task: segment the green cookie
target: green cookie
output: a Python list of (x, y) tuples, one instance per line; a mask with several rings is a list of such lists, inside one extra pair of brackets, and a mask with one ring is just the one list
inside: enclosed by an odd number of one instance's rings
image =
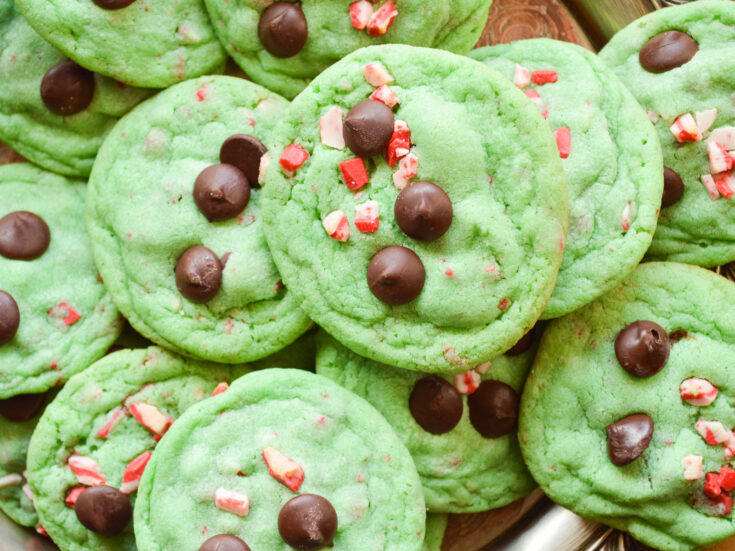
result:
[[(264, 197), (266, 237), (288, 290), (298, 296), (311, 318), (344, 344), (361, 355), (390, 365), (426, 372), (463, 372), (506, 351), (534, 325), (548, 301), (560, 266), (567, 221), (566, 186), (557, 147), (537, 108), (515, 87), (495, 71), (478, 62), (446, 52), (400, 45), (374, 46), (354, 52), (320, 75), (291, 105), (273, 134), (274, 159), (281, 158), (281, 167), (294, 168), (292, 153), (304, 148), (310, 156), (291, 178), (274, 163), (268, 171)], [(320, 138), (320, 117), (326, 129), (344, 125), (338, 112), (347, 113), (374, 92), (362, 70), (375, 82), (384, 70), (393, 81), (379, 92), (399, 99), (394, 116), (411, 133), (404, 149), (388, 147), (395, 156), (405, 155), (391, 168), (381, 152), (365, 159), (367, 184), (356, 193), (346, 187), (340, 164), (363, 164), (347, 147), (338, 150), (335, 134)], [(409, 196), (417, 181), (430, 182), (437, 202), (442, 191), (453, 215), (436, 220), (437, 226), (451, 222), (445, 234), (430, 240), (413, 239), (403, 232), (393, 211), (401, 188)], [(390, 255), (399, 250), (397, 261), (387, 260), (392, 276), (376, 275), (373, 293), (368, 283), (368, 268), (377, 253)], [(373, 129), (389, 136), (394, 123), (384, 118)]]
[[(684, 262), (708, 267), (735, 261), (735, 177), (728, 169), (732, 160), (725, 150), (735, 150), (735, 105), (732, 100), (735, 76), (729, 67), (735, 52), (735, 3), (721, 0), (701, 0), (689, 4), (660, 10), (635, 21), (618, 33), (600, 53), (601, 58), (609, 64), (649, 113), (662, 143), (665, 165), (671, 170), (666, 187), (671, 191), (664, 194), (664, 204), (649, 255), (653, 259)], [(717, 160), (711, 165), (708, 158), (710, 143)], [(669, 30), (677, 33), (649, 41)], [(678, 139), (673, 132), (680, 133), (682, 127), (688, 128)], [(667, 47), (658, 40), (669, 41)]]
[(84, 67), (133, 86), (156, 88), (163, 88), (184, 80), (219, 71), (224, 67), (226, 53), (217, 40), (202, 0), (65, 0), (60, 4), (51, 0), (16, 0), (17, 7), (36, 31), (53, 46)]
[[(460, 412), (455, 419), (456, 426), (439, 434), (428, 431), (412, 413), (409, 403), (413, 404), (415, 388), (420, 388), (418, 383), (426, 378), (425, 374), (394, 368), (358, 356), (321, 331), (318, 341), (317, 373), (328, 377), (371, 403), (388, 421), (408, 448), (416, 464), (424, 490), (427, 508), (433, 512), (458, 513), (473, 513), (501, 507), (530, 493), (536, 486), (524, 465), (516, 438), (515, 423), (518, 402), (516, 400), (512, 424), (503, 436), (492, 438), (483, 437), (470, 420), (470, 415), (484, 416), (488, 413), (476, 401), (469, 406), (467, 390), (460, 390), (454, 396), (461, 396), (462, 409), (458, 411), (447, 408), (440, 409), (443, 419)], [(480, 369), (486, 373), (470, 372), (478, 381), (499, 381), (511, 386), (517, 400), (533, 360), (534, 350), (530, 349), (518, 356), (501, 356)], [(437, 399), (438, 394), (424, 396), (426, 405)], [(456, 384), (461, 385), (465, 378), (465, 374), (456, 376)], [(444, 376), (445, 380), (452, 384), (452, 377)]]
[[(708, 546), (735, 533), (729, 482), (719, 483), (721, 467), (731, 466), (735, 440), (729, 428), (735, 426), (735, 317), (731, 314), (735, 298), (735, 285), (714, 273), (680, 263), (644, 263), (620, 286), (584, 308), (548, 325), (522, 397), (519, 438), (528, 469), (550, 498), (584, 517), (627, 531), (646, 544), (663, 551), (688, 551)], [(711, 477), (720, 496), (714, 500), (702, 492)], [(628, 325), (640, 320), (660, 325), (643, 331)], [(623, 368), (620, 359), (633, 371), (644, 377), (635, 376)], [(632, 415), (639, 415), (629, 422), (610, 427)], [(639, 414), (650, 416), (650, 421), (643, 421)], [(706, 434), (708, 426), (717, 436)]]
[[(325, 69), (353, 51), (366, 46), (390, 43), (400, 43), (445, 49), (464, 55), (475, 45), (485, 25), (492, 0), (436, 0), (429, 2), (418, 0), (381, 1), (378, 5), (368, 1), (356, 2), (352, 0), (306, 0), (285, 7), (305, 20), (307, 31), (300, 27), (298, 33), (291, 27), (275, 40), (276, 46), (293, 41), (295, 33), (305, 42), (300, 50), (287, 57), (279, 56), (268, 38), (269, 49), (265, 47), (259, 35), (261, 17), (271, 3), (260, 0), (205, 0), (216, 31), (227, 51), (247, 74), (255, 81), (289, 98), (293, 98), (314, 78)], [(380, 16), (380, 10), (391, 12), (390, 3), (398, 13), (385, 34), (371, 37), (364, 25), (352, 21), (351, 14), (366, 8), (364, 23), (375, 10), (375, 22)], [(270, 20), (268, 11), (265, 15), (265, 21)]]
[(279, 511), (298, 494), (316, 494), (329, 501), (338, 516), (333, 551), (420, 551), (425, 527), (425, 507), (419, 479), (409, 453), (391, 427), (371, 405), (326, 378), (295, 370), (271, 369), (248, 374), (237, 381), (224, 393), (192, 408), (176, 422), (162, 440), (142, 479), (135, 515), (136, 538), (140, 551), (167, 550), (196, 551), (208, 538), (225, 533), (241, 537), (253, 550), (291, 551), (279, 532)]
[(441, 549), (448, 522), (448, 518), (447, 515), (437, 514), (427, 514), (426, 521), (425, 539), (423, 544), (422, 551), (441, 551)]
[[(12, 0), (0, 0), (0, 111), (0, 139), (33, 162), (53, 172), (76, 177), (88, 176), (96, 153), (105, 135), (118, 118), (151, 93), (151, 91), (122, 85), (99, 75), (94, 75), (94, 94), (88, 106), (76, 114), (63, 116), (52, 111), (43, 103), (41, 96), (41, 83), (48, 70), (66, 60), (65, 56), (42, 39), (17, 11)], [(61, 86), (56, 80), (56, 89)]]
[[(531, 95), (540, 95), (541, 107), (548, 116), (549, 125), (557, 132), (571, 131), (571, 149), (563, 162), (569, 188), (570, 204), (570, 225), (562, 265), (554, 292), (542, 317), (547, 319), (559, 317), (580, 308), (614, 287), (636, 267), (650, 246), (660, 209), (663, 184), (661, 168), (662, 156), (658, 138), (642, 108), (610, 69), (589, 51), (570, 43), (546, 39), (534, 39), (474, 50), (469, 57), (486, 63), (512, 80), (518, 69), (517, 84)], [(523, 74), (523, 68), (532, 74)]]
[[(64, 382), (72, 375), (84, 369), (104, 354), (120, 333), (122, 321), (94, 266), (83, 218), (85, 187), (80, 183), (74, 183), (25, 163), (0, 166), (0, 269), (0, 289), (13, 297), (20, 315), (17, 331), (8, 343), (0, 344), (0, 399), (20, 394), (41, 393)], [(50, 234), (47, 250), (42, 250), (44, 241), (38, 217), (44, 221)], [(31, 260), (10, 259), (6, 254), (17, 255), (13, 250), (22, 253), (42, 254)], [(0, 315), (4, 325), (9, 311), (8, 302), (2, 300)], [(17, 215), (26, 210), (33, 215)]]
[[(266, 245), (259, 202), (261, 190), (253, 188), (246, 208), (232, 219), (210, 222), (194, 201), (193, 187), (202, 170), (219, 162), (220, 147), (230, 135), (245, 134), (264, 141), (286, 106), (285, 100), (246, 80), (231, 77), (213, 76), (187, 81), (164, 91), (131, 112), (119, 122), (100, 150), (89, 184), (87, 219), (97, 265), (116, 304), (138, 332), (164, 347), (199, 358), (226, 363), (248, 362), (271, 354), (297, 339), (311, 324), (289, 291), (285, 290)], [(205, 302), (193, 302), (178, 290), (175, 269), (184, 252), (197, 245), (210, 249), (221, 261), (221, 286), (214, 297)]]

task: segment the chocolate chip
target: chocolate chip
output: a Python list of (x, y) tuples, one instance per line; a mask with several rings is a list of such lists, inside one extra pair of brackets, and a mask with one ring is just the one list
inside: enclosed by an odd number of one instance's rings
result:
[(532, 346), (534, 341), (535, 335), (535, 328), (533, 328), (528, 332), (511, 348), (507, 351), (505, 353), (506, 356), (518, 356), (523, 354), (529, 350)]
[(28, 421), (37, 416), (41, 412), (46, 401), (46, 394), (31, 394), (17, 395), (8, 399), (0, 400), (0, 415), (6, 419), (13, 422), (23, 422)]
[(218, 221), (233, 218), (242, 212), (248, 204), (250, 196), (250, 186), (247, 178), (237, 167), (227, 164), (215, 164), (204, 169), (196, 179), (193, 192), (195, 202), (206, 218), (211, 221)]
[(117, 489), (109, 486), (102, 485), (85, 489), (78, 497), (74, 507), (76, 515), (81, 524), (91, 531), (106, 535), (116, 535), (122, 532), (130, 522), (132, 514), (132, 507), (128, 496)]
[(276, 2), (267, 8), (260, 17), (258, 32), (261, 43), (268, 52), (279, 58), (286, 58), (296, 55), (304, 46), (308, 37), (308, 27), (306, 18), (299, 2)]
[(96, 5), (103, 9), (110, 10), (115, 10), (124, 8), (132, 4), (136, 0), (93, 0)]
[(291, 547), (298, 550), (314, 550), (333, 545), (333, 539), (337, 530), (338, 521), (336, 512), (329, 500), (314, 494), (304, 494), (293, 498), (284, 505), (278, 516), (278, 528), (282, 538)]
[(348, 113), (344, 120), (343, 127), (343, 135), (346, 145), (355, 155), (364, 158), (380, 154), (386, 149), (394, 131), (394, 115), (390, 108), (380, 101), (374, 100), (364, 100), (353, 107)]
[(678, 202), (682, 197), (684, 190), (683, 180), (678, 173), (668, 167), (664, 167), (664, 186), (662, 200), (662, 207), (668, 207)]
[(636, 321), (623, 329), (618, 335), (615, 342), (615, 354), (621, 366), (632, 375), (643, 378), (652, 376), (659, 372), (667, 362), (670, 351), (670, 342), (666, 331), (658, 324), (648, 321)]
[(251, 551), (249, 546), (241, 539), (233, 535), (225, 534), (220, 534), (212, 537), (205, 541), (199, 549), (199, 551)]
[(607, 431), (608, 439), (607, 444), (608, 454), (612, 463), (617, 466), (627, 465), (639, 457), (648, 447), (652, 439), (654, 424), (650, 416), (643, 414), (635, 414), (624, 418), (608, 426)]
[(252, 136), (244, 134), (236, 134), (226, 139), (223, 143), (220, 149), (220, 162), (232, 165), (241, 170), (246, 176), (251, 187), (256, 188), (260, 188), (260, 183), (258, 182), (261, 158), (267, 152), (267, 148), (263, 145), (261, 141)]
[(44, 220), (31, 212), (23, 211), (16, 211), (8, 214), (0, 219), (0, 255), (10, 259), (23, 260), (32, 260), (39, 257), (47, 250), (50, 240), (50, 231)]
[(470, 420), (475, 429), (485, 438), (498, 438), (510, 433), (516, 425), (519, 412), (520, 398), (514, 389), (505, 383), (494, 380), (487, 380), (482, 382), (476, 391), (468, 396), (468, 404)]
[(178, 260), (175, 272), (177, 287), (181, 294), (193, 302), (201, 303), (206, 302), (213, 298), (220, 289), (222, 281), (222, 270), (220, 262), (216, 255), (208, 248), (201, 246), (194, 246), (187, 250)]
[(55, 113), (66, 116), (78, 113), (86, 109), (93, 99), (95, 88), (94, 74), (81, 66), (71, 61), (64, 61), (54, 66), (45, 73), (41, 85), (41, 98), (48, 109)]
[(423, 429), (432, 434), (443, 434), (452, 430), (461, 420), (463, 409), (463, 402), (461, 396), (454, 386), (444, 379), (436, 376), (426, 376), (418, 381), (414, 387), (409, 400), (409, 408), (415, 420)]
[(659, 34), (650, 39), (641, 50), (639, 54), (640, 65), (647, 71), (653, 73), (662, 73), (681, 66), (691, 60), (698, 51), (698, 43), (687, 34), (679, 31), (667, 31)]
[(405, 234), (417, 240), (428, 241), (441, 237), (448, 229), (452, 222), (453, 210), (450, 198), (442, 188), (430, 182), (416, 182), (401, 190), (394, 205), (394, 213), (397, 224)]
[(375, 296), (385, 303), (392, 305), (401, 305), (409, 303), (419, 296), (423, 288), (425, 280), (425, 271), (422, 261), (414, 252), (407, 248), (399, 246), (392, 246), (381, 250), (371, 259), (367, 272), (368, 285)]
[(19, 326), (20, 318), (20, 313), (17, 304), (11, 295), (4, 291), (0, 291), (0, 346), (9, 342), (14, 338)]

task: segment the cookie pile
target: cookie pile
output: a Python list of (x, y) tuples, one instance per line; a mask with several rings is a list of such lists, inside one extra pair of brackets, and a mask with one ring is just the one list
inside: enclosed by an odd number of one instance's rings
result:
[[(485, 25), (491, 0), (414, 1), (76, 0), (60, 11), (46, 0), (0, 0), (0, 138), (31, 161), (0, 167), (0, 508), (15, 521), (53, 539), (62, 550), (220, 551), (311, 550), (438, 551), (451, 513), (477, 513), (505, 506), (540, 486), (551, 498), (583, 516), (622, 529), (660, 550), (695, 550), (735, 534), (733, 499), (735, 488), (735, 285), (707, 269), (735, 261), (735, 80), (722, 68), (735, 50), (735, 5), (723, 0), (705, 0), (648, 15), (620, 32), (598, 56), (573, 44), (539, 38), (469, 51)], [(250, 79), (222, 75), (228, 53)]]

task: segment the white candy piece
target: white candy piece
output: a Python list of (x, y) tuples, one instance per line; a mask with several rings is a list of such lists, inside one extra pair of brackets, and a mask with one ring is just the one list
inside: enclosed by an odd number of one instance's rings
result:
[(21, 489), (22, 489), (22, 491), (28, 498), (31, 502), (35, 501), (35, 497), (33, 493), (28, 484), (24, 484)]
[(716, 200), (720, 198), (720, 194), (715, 184), (714, 179), (711, 174), (707, 174), (700, 177), (702, 183), (707, 190), (712, 200)]
[(702, 140), (702, 135), (698, 127), (694, 118), (689, 112), (677, 118), (674, 123), (670, 128), (670, 130), (677, 140), (681, 143), (693, 142)]
[(683, 458), (684, 476), (684, 480), (697, 480), (704, 477), (703, 466), (703, 460), (702, 456), (688, 455)]
[(473, 370), (471, 370), (462, 374), (454, 375), (454, 386), (460, 394), (468, 395), (474, 393), (479, 386), (481, 378), (480, 374)]
[(707, 139), (707, 143), (717, 142), (727, 149), (728, 151), (735, 150), (735, 127), (731, 126), (725, 126), (716, 128), (712, 131)]
[(516, 64), (515, 69), (514, 75), (513, 82), (516, 86), (520, 88), (524, 88), (530, 85), (531, 81), (531, 75), (530, 70), (523, 66)]
[(320, 118), (320, 134), (322, 144), (340, 150), (345, 148), (345, 143), (343, 135), (343, 112), (341, 108), (337, 106), (332, 106), (325, 116)]
[(735, 435), (733, 435), (732, 431), (725, 429), (721, 422), (700, 420), (696, 423), (695, 427), (696, 429), (709, 445), (725, 444), (729, 447), (735, 447)]
[(733, 162), (725, 147), (717, 142), (713, 141), (708, 144), (707, 149), (709, 160), (711, 174), (718, 174), (724, 172), (732, 168)]
[(627, 232), (630, 228), (632, 221), (632, 205), (630, 201), (625, 205), (622, 214), (622, 228), (624, 232)]
[(135, 402), (128, 405), (132, 416), (147, 429), (156, 434), (161, 435), (165, 433), (171, 423), (170, 419), (154, 406), (144, 403)]
[(368, 83), (377, 88), (379, 86), (393, 82), (394, 78), (390, 75), (382, 64), (377, 62), (370, 63), (362, 67), (363, 73)]
[(703, 135), (708, 132), (714, 123), (716, 119), (719, 111), (715, 108), (707, 110), (698, 112), (695, 113), (695, 120), (701, 134)]
[(364, 30), (367, 26), (368, 23), (374, 12), (372, 4), (366, 0), (360, 0), (350, 5), (350, 12), (351, 22), (354, 28), (358, 30)]
[(486, 362), (482, 364), (481, 364), (476, 367), (475, 366), (475, 371), (481, 374), (484, 374), (488, 371), (491, 366), (491, 362)]
[(409, 153), (400, 160), (398, 170), (393, 175), (394, 186), (399, 190), (404, 189), (412, 178), (416, 176), (418, 164), (418, 158), (414, 153)]
[(386, 105), (391, 108), (400, 102), (398, 97), (389, 86), (385, 85), (381, 85), (370, 95), (370, 99), (380, 101)]
[(105, 484), (106, 480), (100, 471), (99, 466), (93, 459), (76, 454), (73, 454), (68, 460), (69, 467), (76, 476), (80, 484), (87, 486), (95, 486)]
[(24, 479), (18, 474), (13, 473), (0, 477), (0, 490), (8, 487), (17, 486), (21, 485)]
[(700, 407), (708, 406), (714, 402), (718, 394), (718, 389), (710, 382), (704, 379), (698, 378), (691, 378), (682, 382), (680, 386), (680, 394), (683, 400), (692, 405)]
[(365, 233), (371, 233), (378, 230), (379, 224), (379, 203), (374, 200), (370, 200), (355, 206), (355, 216), (354, 223), (360, 232)]
[(265, 154), (260, 158), (258, 181), (261, 186), (265, 185), (265, 180), (267, 175), (267, 171), (272, 160), (272, 156)]
[(219, 509), (241, 516), (248, 516), (250, 504), (248, 497), (244, 494), (222, 488), (218, 488), (215, 493), (215, 504)]
[(656, 123), (660, 120), (660, 117), (655, 113), (647, 109), (646, 108), (646, 113), (651, 121), (651, 122), (655, 124)]
[(322, 223), (328, 235), (334, 239), (341, 242), (346, 242), (350, 236), (350, 229), (348, 220), (345, 213), (341, 210), (337, 210), (332, 212), (325, 217)]

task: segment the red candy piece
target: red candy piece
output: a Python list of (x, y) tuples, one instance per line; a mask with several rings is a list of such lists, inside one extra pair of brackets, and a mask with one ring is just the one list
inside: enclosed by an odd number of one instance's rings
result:
[(733, 500), (732, 496), (726, 493), (722, 493), (721, 495), (716, 498), (710, 498), (712, 503), (719, 511), (720, 516), (725, 516), (729, 515), (732, 509), (733, 504)]
[(65, 499), (65, 504), (70, 507), (74, 507), (79, 496), (87, 487), (81, 486), (77, 486), (72, 488), (69, 493)]
[(68, 459), (68, 465), (77, 478), (80, 483), (86, 486), (95, 486), (105, 484), (106, 480), (100, 471), (99, 466), (93, 459), (75, 454)]
[(705, 481), (703, 490), (706, 495), (711, 498), (716, 498), (720, 496), (722, 492), (722, 489), (720, 485), (719, 475), (716, 473), (707, 473)]
[(358, 30), (364, 30), (366, 27), (374, 11), (372, 5), (365, 0), (361, 0), (350, 4), (350, 17), (352, 26)]
[(228, 390), (229, 386), (227, 382), (221, 382), (223, 383), (219, 383), (212, 393), (211, 396), (215, 396), (223, 393)]
[(735, 192), (735, 177), (733, 174), (725, 172), (727, 173), (717, 174), (713, 175), (715, 186), (717, 190), (723, 197), (728, 198), (732, 197)]
[(558, 81), (558, 75), (556, 71), (550, 70), (538, 70), (532, 72), (531, 78), (534, 83), (538, 85), (543, 85), (549, 83), (554, 83)]
[(554, 131), (554, 137), (555, 137), (560, 156), (563, 160), (569, 157), (571, 152), (571, 133), (569, 127), (563, 126)]
[(241, 516), (248, 516), (250, 505), (249, 499), (247, 495), (222, 488), (218, 488), (215, 493), (215, 503), (217, 507), (225, 511)]
[(394, 0), (390, 0), (378, 9), (370, 18), (367, 27), (368, 34), (373, 37), (378, 37), (387, 33), (388, 30), (398, 14)]
[(411, 136), (409, 127), (403, 120), (395, 120), (393, 134), (389, 142), (386, 153), (386, 158), (390, 167), (393, 167), (398, 161), (400, 159), (406, 156), (410, 150), (410, 138)]
[(75, 323), (81, 318), (80, 314), (68, 303), (64, 301), (60, 303), (56, 306), (48, 310), (47, 314), (55, 318), (62, 319), (63, 323), (67, 326), (73, 325)]
[(143, 473), (152, 455), (150, 451), (145, 451), (128, 463), (123, 475), (123, 481), (120, 489), (122, 493), (129, 494), (138, 489)]
[(719, 483), (722, 490), (729, 492), (735, 490), (735, 470), (729, 467), (722, 467), (720, 471), (719, 478)]
[(310, 156), (308, 152), (298, 144), (294, 143), (284, 149), (279, 161), (282, 168), (288, 173), (292, 173), (302, 166)]
[(379, 205), (377, 201), (371, 200), (355, 206), (356, 214), (354, 224), (359, 231), (363, 233), (371, 233), (377, 231), (379, 227)]
[(303, 469), (299, 464), (283, 455), (277, 450), (273, 448), (266, 448), (263, 452), (263, 457), (268, 469), (270, 475), (283, 484), (295, 493), (297, 492), (303, 482), (305, 477)]
[(156, 435), (161, 436), (166, 432), (174, 421), (162, 413), (154, 406), (144, 403), (140, 403), (134, 402), (129, 405), (130, 412), (137, 421), (147, 429)]
[(339, 164), (343, 179), (348, 189), (354, 191), (360, 189), (369, 182), (369, 179), (364, 162), (362, 158), (354, 158), (347, 161), (344, 161)]
[(350, 236), (350, 226), (344, 211), (338, 210), (329, 214), (322, 222), (327, 234), (334, 239), (341, 242), (346, 242)]

